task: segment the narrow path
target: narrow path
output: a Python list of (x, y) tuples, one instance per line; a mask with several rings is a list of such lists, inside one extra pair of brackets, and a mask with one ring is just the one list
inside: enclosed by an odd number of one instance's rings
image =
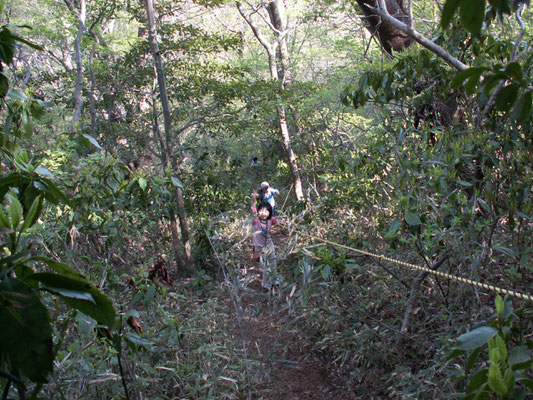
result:
[[(241, 262), (241, 275), (245, 283), (237, 297), (242, 316), (235, 315), (234, 334), (246, 349), (249, 366), (249, 375), (253, 380), (253, 386), (260, 390), (252, 394), (253, 400), (359, 400), (356, 395), (337, 385), (333, 372), (327, 362), (314, 352), (310, 340), (303, 335), (294, 322), (296, 315), (291, 305), (290, 291), (285, 288), (269, 292), (261, 287), (262, 272), (258, 261), (251, 261), (251, 257), (244, 246)], [(283, 243), (285, 237), (279, 229), (274, 229), (273, 238), (275, 244)]]

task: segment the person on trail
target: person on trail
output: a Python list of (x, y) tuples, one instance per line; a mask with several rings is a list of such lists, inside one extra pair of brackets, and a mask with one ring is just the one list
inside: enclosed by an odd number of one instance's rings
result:
[(254, 248), (253, 259), (259, 258), (261, 266), (263, 270), (262, 286), (267, 289), (271, 289), (273, 285), (277, 285), (278, 281), (273, 275), (273, 270), (276, 266), (276, 257), (274, 245), (271, 235), (271, 227), (281, 222), (272, 216), (272, 209), (271, 204), (265, 201), (256, 206), (258, 195), (256, 191), (251, 194), (252, 200), (251, 213), (258, 216), (252, 223), (252, 241)]
[(259, 192), (259, 202), (267, 202), (271, 205), (273, 214), (274, 212), (274, 208), (276, 203), (275, 200), (274, 195), (275, 195), (279, 194), (279, 190), (275, 189), (271, 187), (270, 186), (268, 182), (265, 181), (261, 183), (261, 188)]

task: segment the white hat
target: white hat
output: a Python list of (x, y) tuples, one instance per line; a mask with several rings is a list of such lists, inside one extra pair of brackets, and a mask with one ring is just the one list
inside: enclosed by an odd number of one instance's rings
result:
[(269, 183), (265, 181), (261, 183), (261, 186), (260, 184), (261, 189), (267, 188), (269, 187)]

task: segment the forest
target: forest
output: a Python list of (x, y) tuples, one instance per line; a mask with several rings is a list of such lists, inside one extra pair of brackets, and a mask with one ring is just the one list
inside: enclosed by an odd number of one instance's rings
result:
[(91, 0), (0, 0), (0, 400), (146, 399), (327, 400), (533, 399), (533, 14), (528, 0)]

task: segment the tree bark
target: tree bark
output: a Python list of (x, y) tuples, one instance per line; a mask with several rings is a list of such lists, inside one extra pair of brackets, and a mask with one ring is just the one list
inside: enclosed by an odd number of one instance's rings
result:
[[(165, 139), (162, 151), (165, 171), (169, 167), (175, 170), (176, 166), (175, 158), (172, 154), (172, 126), (169, 102), (168, 98), (164, 68), (156, 37), (156, 27), (152, 0), (145, 0), (147, 15), (147, 26), (150, 45), (155, 66), (160, 96), (161, 103), (163, 111)], [(178, 217), (181, 233), (181, 237), (184, 249), (184, 254), (185, 268), (187, 272), (191, 272), (193, 268), (193, 264), (187, 218), (187, 213), (185, 208), (181, 191), (177, 187), (175, 193), (178, 211)], [(179, 249), (176, 249), (177, 238), (173, 237), (174, 250), (176, 255), (177, 263), (179, 258)], [(177, 228), (172, 225), (176, 223), (174, 218), (171, 222), (171, 229), (173, 236), (177, 234)]]

